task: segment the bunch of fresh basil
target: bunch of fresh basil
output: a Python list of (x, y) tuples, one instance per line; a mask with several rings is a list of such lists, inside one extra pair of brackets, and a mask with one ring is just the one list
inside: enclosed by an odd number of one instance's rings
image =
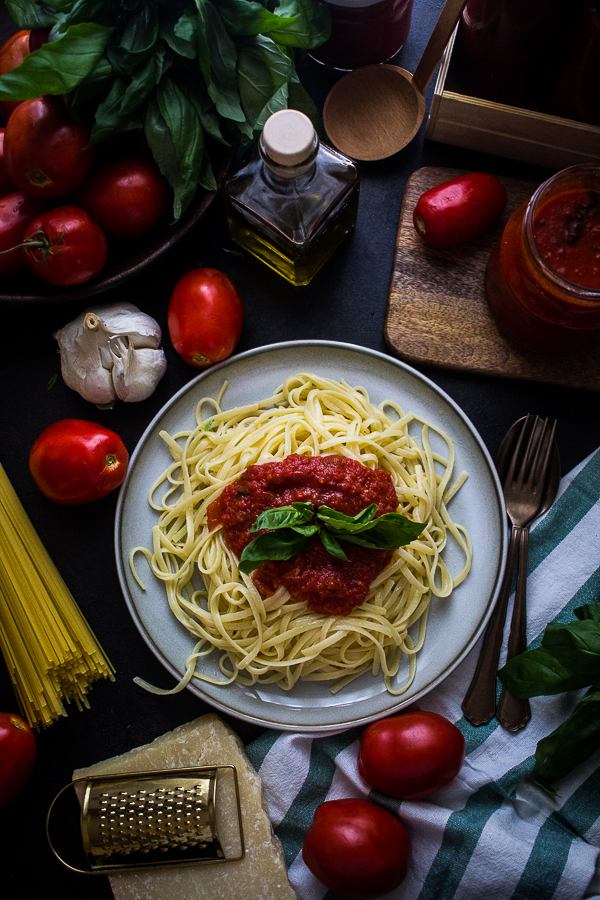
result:
[(396, 549), (409, 543), (420, 535), (425, 527), (423, 523), (415, 522), (398, 513), (387, 513), (377, 517), (378, 504), (370, 505), (352, 517), (321, 504), (315, 511), (313, 503), (295, 502), (290, 505), (269, 509), (260, 514), (250, 531), (254, 532), (270, 529), (246, 545), (240, 557), (239, 570), (248, 574), (263, 563), (273, 560), (287, 560), (303, 551), (310, 536), (317, 535), (330, 555), (343, 561), (349, 560), (340, 543), (340, 539), (371, 549)]
[(246, 143), (259, 134), (267, 118), (275, 111), (290, 106), (311, 110), (311, 103), (299, 82), (294, 63), (295, 49), (316, 47), (329, 37), (330, 19), (326, 4), (309, 0), (48, 0), (5, 0), (11, 16), (21, 29), (50, 28), (49, 42), (26, 57), (20, 66), (0, 77), (0, 99), (24, 100), (46, 94), (63, 94), (74, 120), (88, 123), (93, 109), (92, 143), (97, 143), (112, 134), (142, 127), (155, 159), (174, 190), (174, 216), (178, 219), (194, 197), (198, 185), (214, 191), (216, 184), (207, 150), (207, 137), (226, 145), (233, 141)]
[(589, 687), (569, 718), (549, 735), (538, 742), (535, 757), (536, 761), (532, 776), (540, 786), (551, 791), (551, 784), (570, 772), (577, 765), (585, 761), (600, 748), (600, 601), (574, 609), (577, 620), (566, 624), (547, 624), (540, 647), (518, 654), (499, 671), (500, 680), (515, 697), (524, 698), (555, 694)]

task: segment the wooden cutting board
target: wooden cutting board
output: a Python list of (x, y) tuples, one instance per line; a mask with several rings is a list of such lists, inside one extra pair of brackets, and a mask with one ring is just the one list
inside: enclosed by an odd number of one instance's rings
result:
[(537, 188), (538, 182), (498, 176), (507, 189), (508, 201), (503, 220), (493, 229), (474, 241), (444, 250), (431, 248), (424, 244), (415, 231), (412, 220), (413, 209), (420, 195), (431, 187), (464, 173), (457, 169), (427, 167), (417, 170), (408, 180), (403, 197), (383, 336), (390, 350), (406, 361), (496, 376), (525, 379), (600, 392), (600, 346), (566, 356), (545, 355), (521, 348), (498, 331), (484, 297), (484, 275), (489, 256), (513, 210)]

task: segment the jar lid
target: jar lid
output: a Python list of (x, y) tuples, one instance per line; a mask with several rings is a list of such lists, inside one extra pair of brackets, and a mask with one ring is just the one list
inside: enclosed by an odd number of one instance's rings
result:
[(292, 109), (283, 109), (271, 115), (265, 124), (262, 134), (264, 149), (268, 156), (277, 164), (283, 166), (296, 166), (304, 162), (314, 149), (315, 129), (310, 119), (302, 112)]

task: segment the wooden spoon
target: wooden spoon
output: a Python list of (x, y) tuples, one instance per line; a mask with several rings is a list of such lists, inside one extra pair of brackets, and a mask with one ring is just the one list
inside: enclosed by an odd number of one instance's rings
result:
[(380, 64), (361, 67), (342, 77), (329, 92), (324, 105), (323, 118), (328, 137), (340, 151), (357, 160), (377, 160), (391, 156), (407, 145), (416, 136), (425, 115), (426, 101), (424, 92), (438, 64), (467, 0), (447, 0), (429, 40), (414, 75), (399, 67), (387, 64)]

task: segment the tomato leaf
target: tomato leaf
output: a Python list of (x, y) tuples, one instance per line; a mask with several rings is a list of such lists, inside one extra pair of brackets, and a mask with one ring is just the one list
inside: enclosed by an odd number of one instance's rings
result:
[(20, 65), (0, 77), (0, 99), (6, 98), (20, 101), (37, 97), (43, 94), (61, 95), (73, 90), (93, 71), (104, 51), (111, 34), (112, 29), (92, 23), (71, 26), (63, 38), (51, 43), (47, 43), (25, 57)]

